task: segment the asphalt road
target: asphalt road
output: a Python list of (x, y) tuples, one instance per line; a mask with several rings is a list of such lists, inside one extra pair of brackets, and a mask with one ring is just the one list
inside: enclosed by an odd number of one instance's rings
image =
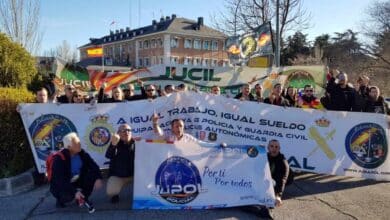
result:
[[(357, 178), (335, 176), (307, 173), (299, 173), (294, 184), (287, 187), (284, 196), (283, 206), (272, 211), (274, 219), (333, 219), (390, 219), (390, 182), (382, 182)], [(122, 219), (198, 219), (258, 219), (254, 214), (245, 212), (238, 207), (234, 208), (207, 210), (130, 210), (131, 204), (129, 200), (131, 193), (129, 188), (122, 191), (120, 203), (114, 205), (110, 203), (103, 189), (93, 194), (92, 199), (96, 208), (96, 212), (89, 215), (85, 209), (74, 205), (61, 209), (55, 209), (55, 201), (48, 191), (48, 186), (43, 186), (26, 193), (10, 197), (0, 198), (0, 219), (53, 219), (57, 220), (64, 219), (113, 219), (117, 220)]]

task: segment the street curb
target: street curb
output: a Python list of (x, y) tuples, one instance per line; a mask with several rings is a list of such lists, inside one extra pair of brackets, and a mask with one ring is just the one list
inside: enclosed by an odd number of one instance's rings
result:
[(32, 174), (32, 169), (30, 169), (23, 173), (16, 176), (0, 179), (0, 197), (12, 196), (13, 195), (30, 190), (34, 188), (34, 180)]

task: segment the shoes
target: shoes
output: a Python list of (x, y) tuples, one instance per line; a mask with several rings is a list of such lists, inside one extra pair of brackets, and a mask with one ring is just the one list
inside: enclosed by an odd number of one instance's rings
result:
[(273, 219), (270, 209), (266, 207), (262, 206), (261, 205), (259, 212), (255, 215), (264, 219), (268, 219), (272, 220)]
[(253, 214), (262, 219), (268, 219), (272, 220), (273, 218), (269, 208), (268, 208), (264, 206), (255, 205), (251, 206), (244, 206), (240, 208), (242, 211)]
[(88, 211), (90, 214), (95, 212), (95, 209), (92, 203), (93, 202), (87, 201), (86, 200), (84, 204), (88, 209)]
[(111, 203), (113, 203), (114, 204), (119, 202), (119, 195), (116, 195), (111, 198)]

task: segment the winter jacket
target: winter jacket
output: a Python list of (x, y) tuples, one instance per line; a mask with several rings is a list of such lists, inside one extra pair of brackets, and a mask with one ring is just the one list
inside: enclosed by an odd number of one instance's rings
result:
[(276, 157), (272, 157), (269, 153), (267, 155), (272, 177), (272, 178), (275, 182), (276, 183), (274, 187), (275, 195), (281, 197), (284, 191), (285, 185), (286, 185), (289, 174), (289, 166), (287, 161), (283, 154), (279, 153)]
[(123, 142), (125, 141), (120, 140), (116, 146), (110, 145), (106, 152), (106, 158), (110, 159), (109, 174), (109, 176), (128, 177), (133, 176), (134, 174), (134, 169), (135, 147), (135, 143), (133, 139), (128, 143)]
[[(61, 151), (65, 157), (65, 161), (59, 156), (55, 156), (53, 160), (52, 173), (52, 178), (50, 182), (50, 190), (54, 195), (58, 195), (62, 192), (65, 192), (69, 194), (74, 195), (77, 190), (71, 182), (72, 175), (71, 174), (71, 158), (70, 153), (68, 149), (62, 149)], [(99, 167), (91, 157), (88, 153), (83, 150), (79, 153), (82, 163), (79, 179), (81, 180), (85, 180), (85, 178), (91, 178), (91, 180), (101, 179), (102, 178)]]

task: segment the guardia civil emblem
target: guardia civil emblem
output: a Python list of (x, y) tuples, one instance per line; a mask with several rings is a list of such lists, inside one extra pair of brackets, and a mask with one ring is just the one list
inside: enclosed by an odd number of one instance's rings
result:
[(85, 134), (84, 139), (87, 144), (88, 148), (89, 149), (102, 153), (106, 150), (110, 142), (111, 137), (111, 133), (115, 131), (114, 130), (113, 126), (109, 123), (108, 122), (109, 117), (106, 113), (105, 115), (96, 115), (91, 117), (90, 119), (91, 123), (88, 127)]

